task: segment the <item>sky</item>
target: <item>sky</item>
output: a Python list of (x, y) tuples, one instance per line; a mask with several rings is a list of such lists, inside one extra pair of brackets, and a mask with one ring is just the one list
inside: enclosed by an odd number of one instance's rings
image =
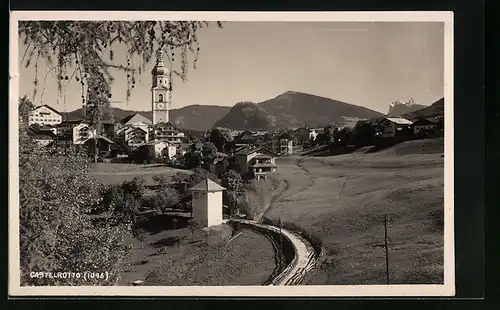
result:
[[(313, 94), (361, 106), (384, 113), (388, 112), (390, 102), (397, 100), (405, 101), (412, 98), (419, 104), (429, 105), (444, 96), (444, 24), (437, 22), (233, 22), (226, 22), (221, 30), (215, 24), (199, 31), (200, 55), (195, 69), (190, 65), (186, 82), (174, 77), (171, 108), (175, 109), (192, 104), (230, 106), (242, 101), (262, 102), (289, 90)], [(62, 112), (74, 110), (81, 107), (80, 84), (74, 80), (69, 82), (64, 91), (66, 100), (58, 94), (55, 77), (49, 74), (44, 87), (43, 83), (47, 68), (44, 61), (38, 65), (38, 74), (41, 85), (37, 95), (33, 99), (35, 69), (32, 63), (27, 69), (24, 64), (19, 64), (20, 80), (20, 96), (28, 95), (36, 105), (47, 104)], [(110, 71), (115, 79), (112, 90), (112, 105), (121, 109), (143, 111), (151, 110), (151, 69), (155, 62), (153, 58), (138, 80), (128, 101), (126, 97), (126, 73)], [(117, 60), (125, 60), (125, 50), (114, 47), (113, 51)], [(21, 59), (26, 48), (20, 39), (19, 54)]]

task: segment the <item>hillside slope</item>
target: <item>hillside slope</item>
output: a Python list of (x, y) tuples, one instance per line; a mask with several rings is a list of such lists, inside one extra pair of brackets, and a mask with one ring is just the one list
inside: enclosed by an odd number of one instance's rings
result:
[(344, 122), (342, 116), (362, 118), (372, 118), (384, 116), (382, 114), (364, 107), (354, 105), (324, 97), (298, 92), (288, 91), (272, 99), (262, 102), (259, 105), (272, 115), (276, 116), (277, 125), (281, 127), (295, 127), (304, 125), (312, 127), (324, 126), (330, 123)]
[(290, 91), (288, 91), (276, 97), (257, 104), (248, 102), (235, 105), (227, 115), (216, 124), (216, 126), (226, 127), (238, 130), (252, 130), (282, 128), (295, 128), (303, 126), (316, 127), (321, 127), (331, 123), (336, 123), (340, 125), (345, 123), (345, 117), (352, 118), (371, 118), (382, 117), (383, 114), (366, 108), (331, 99), (309, 94)]
[(252, 102), (240, 102), (231, 108), (231, 109), (224, 117), (215, 123), (214, 127), (223, 127), (238, 130), (263, 130), (276, 128), (276, 118), (257, 104)]
[(431, 105), (422, 109), (408, 113), (404, 115), (405, 117), (410, 119), (421, 118), (430, 118), (435, 117), (444, 116), (444, 98), (441, 98), (435, 102)]

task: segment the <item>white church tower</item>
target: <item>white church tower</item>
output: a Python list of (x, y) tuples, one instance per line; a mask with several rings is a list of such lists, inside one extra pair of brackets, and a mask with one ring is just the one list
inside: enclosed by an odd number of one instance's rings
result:
[(163, 51), (157, 51), (157, 61), (155, 66), (152, 70), (152, 86), (151, 90), (152, 96), (153, 125), (160, 123), (169, 123), (169, 113), (171, 101), (171, 75), (170, 70), (168, 70), (163, 61), (164, 56)]

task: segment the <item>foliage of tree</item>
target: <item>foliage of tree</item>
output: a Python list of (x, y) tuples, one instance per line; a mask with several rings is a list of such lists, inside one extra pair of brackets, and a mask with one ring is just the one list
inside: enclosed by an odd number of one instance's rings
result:
[(34, 105), (27, 95), (26, 95), (21, 98), (19, 98), (19, 104), (18, 108), (19, 112), (19, 118), (24, 124), (28, 124), (29, 120), (29, 116), (30, 112), (34, 109)]
[(209, 178), (213, 181), (219, 184), (221, 183), (220, 179), (215, 175), (209, 171), (205, 169), (201, 168), (195, 168), (189, 178), (189, 188), (193, 187), (199, 184), (199, 183), (207, 178)]
[(141, 178), (136, 177), (130, 181), (125, 181), (121, 184), (111, 185), (106, 187), (103, 192), (103, 199), (96, 213), (111, 212), (115, 221), (122, 223), (127, 223), (134, 224), (142, 206), (142, 201), (145, 190), (145, 181)]
[(202, 163), (202, 159), (200, 155), (198, 153), (190, 151), (189, 151), (185, 153), (183, 158), (184, 164), (187, 169), (193, 169), (198, 168), (200, 167)]
[[(33, 64), (36, 72), (34, 80), (34, 98), (37, 93), (39, 83), (38, 68), (40, 59), (45, 59), (50, 67), (49, 72), (54, 72), (57, 77), (58, 88), (61, 93), (66, 84), (73, 82), (81, 83), (82, 108), (89, 103), (92, 113), (88, 113), (89, 119), (94, 126), (100, 123), (103, 110), (109, 107), (111, 92), (110, 86), (113, 79), (110, 69), (120, 70), (127, 73), (127, 94), (128, 98), (135, 83), (136, 75), (146, 69), (146, 65), (159, 49), (165, 51), (169, 62), (179, 67), (172, 66), (173, 73), (184, 80), (187, 78), (188, 64), (191, 60), (195, 66), (200, 49), (197, 36), (201, 28), (208, 26), (209, 22), (195, 21), (20, 21), (19, 26), (19, 34), (25, 46), (25, 51), (22, 61), (27, 67)], [(126, 64), (117, 62), (114, 56), (114, 49), (124, 47), (127, 51)], [(177, 52), (179, 62), (175, 62)], [(218, 26), (222, 27), (221, 23), (217, 22)]]
[(341, 145), (345, 146), (351, 143), (353, 134), (353, 130), (349, 127), (345, 127), (340, 129), (339, 128), (335, 128), (333, 132), (333, 143), (338, 144), (336, 145)]
[(230, 170), (224, 174), (221, 179), (221, 185), (227, 189), (223, 193), (223, 198), (224, 202), (229, 206), (231, 212), (233, 212), (237, 209), (238, 205), (244, 198), (246, 194), (245, 191), (244, 182), (240, 175), (234, 170)]
[(355, 126), (354, 131), (353, 139), (355, 144), (359, 146), (363, 146), (371, 144), (374, 142), (375, 134), (376, 133), (375, 128), (370, 121), (358, 121)]
[(238, 202), (238, 210), (243, 213), (247, 215), (252, 216), (256, 211), (259, 207), (259, 201), (255, 199), (254, 199), (249, 195), (244, 195)]
[(219, 152), (223, 152), (224, 153), (230, 151), (231, 145), (231, 143), (233, 139), (231, 135), (230, 134), (230, 130), (226, 128), (217, 127), (213, 129), (212, 129), (209, 134), (209, 141), (213, 143)]
[(148, 163), (152, 163), (154, 162), (156, 157), (156, 153), (153, 146), (149, 145), (144, 145), (137, 148), (132, 152), (131, 156), (134, 162), (138, 164)]
[[(90, 167), (86, 159), (68, 151), (64, 156), (52, 155), (43, 148), (37, 147), (21, 129), (20, 134), (19, 176), (20, 263), (22, 285), (114, 285), (125, 267), (125, 258), (129, 249), (125, 244), (124, 238), (130, 231), (130, 226), (115, 221), (113, 217), (104, 215), (104, 221), (97, 222), (90, 213), (102, 202), (101, 185), (89, 176)], [(108, 279), (85, 280), (81, 278), (33, 278), (28, 275), (33, 271), (80, 271), (108, 272)]]
[(181, 197), (179, 193), (175, 188), (171, 187), (165, 187), (160, 190), (155, 194), (147, 198), (147, 201), (150, 208), (161, 211), (163, 215), (166, 209), (173, 208), (178, 208), (181, 204)]
[(213, 142), (205, 142), (203, 146), (202, 153), (203, 157), (209, 159), (213, 159), (215, 156), (217, 152), (217, 149)]

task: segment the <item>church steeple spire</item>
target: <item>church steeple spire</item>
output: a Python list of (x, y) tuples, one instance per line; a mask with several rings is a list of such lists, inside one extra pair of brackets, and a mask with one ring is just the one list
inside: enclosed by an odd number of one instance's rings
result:
[(169, 121), (170, 97), (170, 79), (171, 77), (170, 70), (168, 70), (164, 63), (164, 53), (160, 48), (156, 53), (156, 64), (152, 70), (152, 90), (151, 88), (152, 96), (153, 124), (156, 124)]

